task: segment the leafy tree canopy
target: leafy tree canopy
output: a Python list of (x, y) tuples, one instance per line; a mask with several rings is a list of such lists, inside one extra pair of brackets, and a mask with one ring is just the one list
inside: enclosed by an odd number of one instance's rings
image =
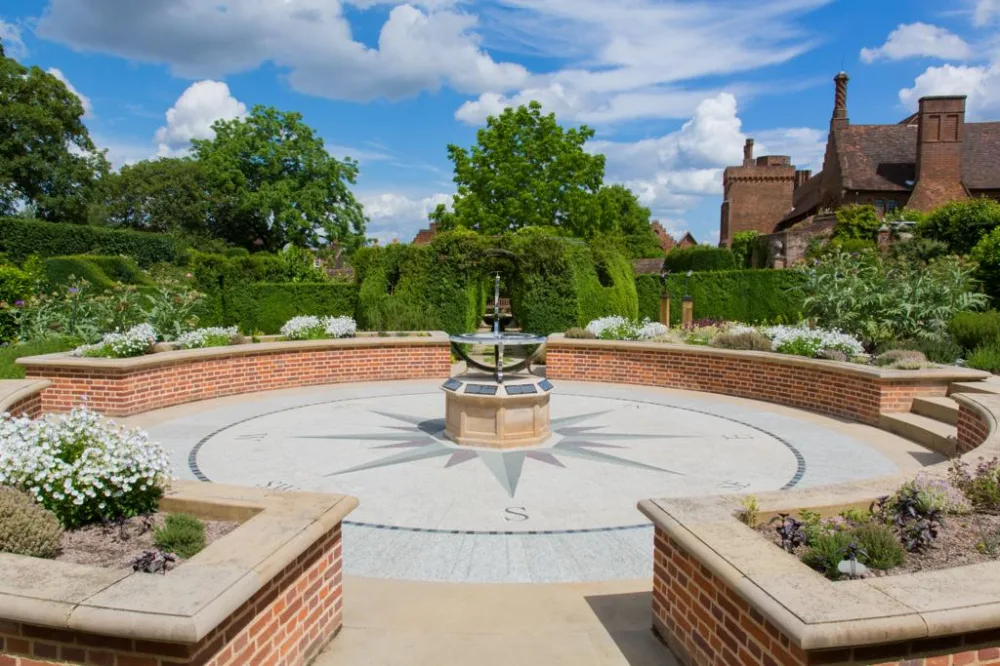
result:
[(842, 207), (836, 211), (837, 222), (834, 228), (833, 238), (842, 240), (855, 239), (873, 241), (877, 239), (878, 230), (882, 227), (883, 223), (879, 218), (874, 205), (859, 205), (855, 204)]
[(363, 243), (366, 221), (362, 207), (350, 190), (358, 175), (357, 163), (350, 159), (338, 160), (327, 152), (322, 141), (302, 119), (301, 114), (256, 105), (247, 118), (217, 121), (213, 126), (216, 138), (192, 141), (194, 154), (201, 166), (210, 196), (208, 224), (212, 234), (240, 246), (253, 247), (259, 238), (265, 249), (275, 250), (288, 243), (316, 247), (334, 240), (351, 249)]
[(97, 151), (82, 120), (84, 112), (81, 102), (60, 80), (37, 67), (27, 68), (12, 58), (6, 57), (0, 46), (0, 215), (13, 215), (22, 207), (32, 210), (37, 217), (45, 220), (86, 223), (87, 209), (96, 181), (109, 170), (104, 153)]
[(956, 201), (936, 209), (919, 222), (917, 229), (919, 236), (947, 243), (951, 252), (962, 255), (969, 253), (983, 237), (1000, 225), (1000, 203), (988, 198), (979, 198), (966, 201)]
[(506, 109), (498, 116), (488, 118), (486, 127), (477, 133), (477, 143), (468, 150), (451, 144), (448, 148), (449, 157), (454, 164), (454, 180), (457, 186), (453, 213), (440, 206), (430, 216), (444, 229), (463, 227), (493, 235), (528, 227), (554, 227), (569, 235), (585, 236), (602, 226), (600, 206), (614, 207), (621, 199), (619, 192), (606, 194), (603, 202), (594, 202), (602, 187), (605, 161), (604, 156), (587, 153), (583, 146), (595, 133), (587, 126), (566, 130), (558, 124), (553, 114), (543, 115), (539, 102), (532, 102), (527, 106)]
[(206, 232), (209, 203), (205, 189), (204, 176), (199, 163), (191, 158), (166, 158), (139, 162), (125, 166), (119, 172), (110, 174), (102, 180), (98, 200), (91, 212), (92, 221), (110, 226), (157, 232), (182, 232), (201, 234)]

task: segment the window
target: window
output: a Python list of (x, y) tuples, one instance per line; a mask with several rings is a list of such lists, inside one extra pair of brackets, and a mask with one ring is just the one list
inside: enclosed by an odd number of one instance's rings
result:
[(885, 214), (887, 209), (887, 204), (886, 200), (882, 199), (875, 199), (875, 208), (878, 215), (881, 216)]
[(322, 263), (319, 257), (314, 257), (313, 262), (313, 267), (316, 268), (320, 268), (322, 264)]
[(896, 200), (887, 200), (887, 212), (892, 212), (898, 209), (899, 205)]

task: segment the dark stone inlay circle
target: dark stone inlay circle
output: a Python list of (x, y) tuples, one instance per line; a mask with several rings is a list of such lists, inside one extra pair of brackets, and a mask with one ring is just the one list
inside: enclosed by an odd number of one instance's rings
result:
[[(554, 530), (497, 531), (455, 530), (385, 525), (344, 520), (342, 524), (376, 529), (422, 533), (472, 535), (552, 535), (594, 533), (641, 529), (651, 527), (650, 523), (624, 526)], [(738, 419), (691, 407), (680, 407), (647, 400), (638, 400), (626, 398), (613, 398), (574, 393), (565, 393), (579, 397), (607, 399), (690, 411), (736, 423), (760, 432), (780, 442), (794, 455), (797, 465), (796, 473), (778, 490), (788, 490), (796, 486), (802, 479), (806, 471), (805, 459), (795, 446), (786, 440), (762, 428)], [(197, 460), (199, 451), (210, 439), (231, 428), (259, 418), (310, 407), (366, 399), (355, 397), (301, 404), (254, 415), (226, 425), (210, 433), (197, 442), (188, 455), (188, 468), (199, 481), (210, 483), (214, 482), (201, 471)], [(420, 393), (398, 394), (377, 397), (383, 398), (423, 395), (434, 395), (434, 390)]]

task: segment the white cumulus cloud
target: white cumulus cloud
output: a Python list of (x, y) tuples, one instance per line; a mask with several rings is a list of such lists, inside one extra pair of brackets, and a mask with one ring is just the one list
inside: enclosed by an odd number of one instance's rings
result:
[(410, 242), (420, 229), (425, 228), (429, 225), (428, 216), (441, 203), (451, 209), (452, 195), (442, 193), (413, 197), (396, 192), (383, 192), (360, 195), (358, 198), (364, 207), (366, 214), (369, 218), (368, 235), (377, 238), (383, 243), (388, 243), (395, 239), (401, 242)]
[(51, 68), (46, 71), (59, 80), (65, 85), (67, 89), (79, 99), (84, 110), (84, 116), (93, 116), (93, 107), (90, 99), (78, 91), (67, 78), (62, 71), (56, 68)]
[(18, 59), (23, 58), (27, 53), (27, 48), (23, 41), (20, 26), (5, 21), (0, 18), (0, 42), (2, 42), (6, 55)]
[(981, 27), (989, 25), (1000, 15), (1000, 0), (977, 0), (974, 8), (973, 17), (973, 21), (975, 25)]
[(868, 64), (880, 59), (897, 60), (919, 57), (928, 57), (946, 60), (965, 60), (971, 57), (972, 49), (961, 37), (943, 28), (920, 22), (900, 25), (890, 33), (885, 44), (876, 48), (865, 48), (861, 50), (861, 59)]
[(183, 155), (188, 151), (192, 139), (214, 139), (213, 123), (218, 120), (227, 120), (244, 116), (246, 112), (246, 106), (232, 95), (227, 84), (217, 81), (205, 80), (194, 83), (184, 91), (175, 103), (166, 113), (167, 124), (159, 129), (154, 136), (158, 146), (157, 155), (163, 157)]
[(958, 66), (948, 64), (938, 67), (930, 67), (915, 79), (913, 87), (901, 89), (899, 97), (904, 106), (910, 110), (916, 110), (921, 97), (939, 95), (967, 95), (967, 114), (970, 120), (980, 120), (993, 117), (1000, 111), (1000, 65)]

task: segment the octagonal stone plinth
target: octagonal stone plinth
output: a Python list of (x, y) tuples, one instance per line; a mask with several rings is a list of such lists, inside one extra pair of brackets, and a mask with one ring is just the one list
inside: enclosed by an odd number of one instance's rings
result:
[(458, 445), (500, 449), (528, 447), (543, 444), (550, 436), (549, 397), (552, 386), (546, 379), (527, 374), (509, 375), (501, 385), (488, 375), (471, 374), (453, 378), (443, 385), (446, 397), (446, 436)]

